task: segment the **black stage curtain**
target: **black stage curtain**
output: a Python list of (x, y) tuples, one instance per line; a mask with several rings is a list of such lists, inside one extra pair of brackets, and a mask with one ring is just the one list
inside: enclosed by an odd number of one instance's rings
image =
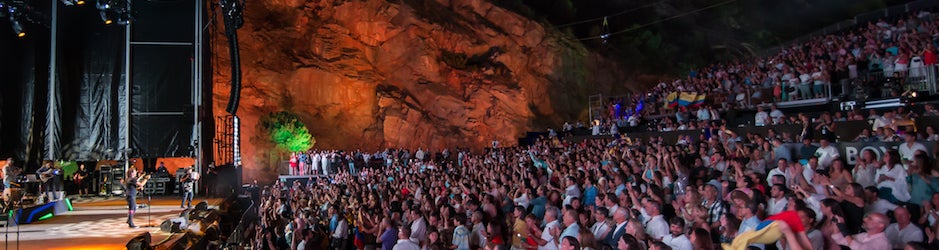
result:
[[(39, 24), (24, 22), (27, 37), (18, 38), (10, 31), (8, 22), (0, 22), (0, 101), (0, 157), (11, 157), (34, 164), (42, 160), (69, 160), (88, 161), (119, 158), (127, 128), (121, 125), (125, 117), (123, 79), (125, 27), (120, 25), (104, 25), (94, 5), (66, 7), (60, 4), (58, 14), (57, 82), (50, 87), (49, 80), (50, 30), (51, 20)], [(174, 112), (183, 114), (172, 116), (131, 116), (132, 157), (146, 157), (188, 156), (193, 131), (192, 124), (193, 118), (190, 87), (192, 48), (188, 46), (155, 49), (144, 46), (135, 46), (132, 59), (131, 112)], [(162, 32), (173, 34), (192, 33), (191, 20), (187, 29), (165, 29), (149, 32), (147, 36)], [(33, 7), (36, 11), (51, 17), (51, 6), (40, 1)], [(137, 9), (142, 16), (153, 16), (152, 11)]]

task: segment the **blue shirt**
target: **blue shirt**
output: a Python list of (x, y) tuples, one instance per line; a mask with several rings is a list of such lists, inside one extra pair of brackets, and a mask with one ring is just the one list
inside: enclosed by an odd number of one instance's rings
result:
[(391, 228), (390, 229), (386, 229), (383, 233), (380, 238), (382, 242), (382, 250), (392, 250), (394, 246), (397, 242), (396, 243), (397, 237), (397, 229)]
[[(742, 234), (743, 232), (750, 231), (754, 231), (759, 225), (761, 221), (755, 216), (752, 216), (741, 222), (741, 224), (738, 230), (738, 235)], [(761, 249), (765, 248), (762, 244), (751, 244), (751, 246), (755, 246), (760, 248)]]
[(571, 225), (564, 229), (560, 236), (561, 240), (562, 239), (567, 236), (576, 237), (574, 238), (579, 238), (579, 229), (580, 231), (579, 224), (575, 223)]
[(921, 204), (925, 201), (929, 201), (933, 193), (939, 191), (939, 178), (929, 176), (924, 178), (929, 179), (929, 183), (926, 182), (921, 175), (917, 174), (911, 174), (907, 177), (910, 183), (910, 187), (911, 199), (908, 201), (913, 204)]
[(329, 230), (330, 232), (334, 232), (338, 225), (338, 216), (336, 215), (332, 215), (334, 216), (331, 216), (329, 224)]
[(598, 188), (597, 190), (596, 186), (591, 186), (584, 191), (583, 204), (586, 205), (596, 205), (596, 197), (598, 193)]
[(530, 205), (532, 208), (532, 214), (538, 218), (540, 219), (544, 217), (545, 212), (546, 208), (546, 198), (543, 196), (534, 199), (530, 201)]

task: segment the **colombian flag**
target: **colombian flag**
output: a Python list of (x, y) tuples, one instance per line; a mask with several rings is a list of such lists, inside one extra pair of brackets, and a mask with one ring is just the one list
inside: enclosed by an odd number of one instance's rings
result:
[(706, 94), (700, 94), (698, 95), (697, 95), (691, 106), (694, 107), (699, 107), (703, 105), (705, 101), (706, 97)]
[(678, 106), (678, 93), (676, 92), (672, 92), (665, 98), (665, 102), (666, 102), (668, 108), (674, 108)]
[(679, 101), (678, 99), (679, 106), (688, 106), (692, 104), (696, 99), (697, 92), (683, 92), (680, 94)]

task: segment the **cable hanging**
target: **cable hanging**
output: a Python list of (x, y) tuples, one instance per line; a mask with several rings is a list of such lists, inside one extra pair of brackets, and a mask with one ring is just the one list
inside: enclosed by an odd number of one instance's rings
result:
[[(673, 16), (637, 26), (630, 28), (610, 33), (605, 33), (600, 35), (577, 39), (583, 41), (598, 39), (602, 39), (606, 40), (613, 35), (615, 35), (633, 31), (644, 28), (649, 26), (668, 21), (674, 19), (693, 14), (706, 10), (718, 7), (737, 1), (738, 0), (730, 0), (718, 3), (708, 6)], [(608, 27), (608, 24), (604, 21), (603, 27)]]
[(610, 17), (614, 17), (636, 11), (642, 9), (650, 7), (657, 4), (665, 2), (669, 0), (662, 0), (647, 4), (637, 7), (625, 10), (614, 14), (596, 18), (588, 19), (555, 26), (555, 28), (561, 28), (569, 26), (601, 20), (605, 20)]

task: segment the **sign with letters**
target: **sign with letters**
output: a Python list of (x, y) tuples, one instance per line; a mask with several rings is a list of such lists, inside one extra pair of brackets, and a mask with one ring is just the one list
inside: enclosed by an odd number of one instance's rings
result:
[[(838, 146), (840, 152), (847, 165), (855, 165), (862, 152), (868, 150), (872, 151), (877, 159), (881, 159), (886, 152), (891, 149), (898, 149), (899, 145), (905, 142), (848, 142), (844, 143), (839, 143)], [(931, 154), (935, 143), (922, 141), (920, 143), (927, 147), (927, 154)]]

